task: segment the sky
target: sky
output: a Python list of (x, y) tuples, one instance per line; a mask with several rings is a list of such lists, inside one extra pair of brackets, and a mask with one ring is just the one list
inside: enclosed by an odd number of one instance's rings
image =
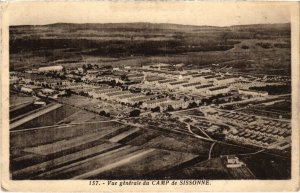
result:
[(261, 23), (285, 23), (290, 22), (290, 3), (268, 2), (238, 2), (240, 3), (214, 1), (212, 2), (178, 1), (153, 1), (149, 2), (141, 1), (101, 1), (99, 2), (88, 1), (84, 2), (74, 2), (70, 3), (62, 2), (44, 2), (40, 3), (28, 2), (16, 2), (8, 5), (8, 16), (10, 25), (41, 25), (55, 23), (119, 23), (140, 22), (163, 23), (170, 23), (192, 25), (227, 26), (234, 25), (256, 24)]

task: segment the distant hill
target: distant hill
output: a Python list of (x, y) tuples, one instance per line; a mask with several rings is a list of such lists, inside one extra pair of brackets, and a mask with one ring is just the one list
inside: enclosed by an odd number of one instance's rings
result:
[(207, 31), (231, 30), (260, 29), (271, 30), (269, 29), (276, 30), (290, 30), (290, 23), (268, 24), (264, 24), (242, 25), (235, 25), (226, 27), (210, 26), (183, 25), (179, 24), (161, 23), (155, 23), (137, 22), (135, 23), (84, 23), (80, 24), (76, 23), (57, 23), (45, 25), (28, 25), (10, 26), (11, 29), (30, 29), (47, 27), (64, 29), (64, 28), (81, 30), (86, 29), (100, 30), (107, 29), (118, 29), (122, 30), (122, 29), (126, 30), (130, 29), (135, 30), (133, 29), (150, 30), (170, 30), (181, 31), (186, 32), (191, 30), (194, 31), (202, 30)]
[[(46, 25), (34, 25), (10, 26), (10, 48), (11, 60), (11, 64), (19, 68), (24, 65), (24, 58), (29, 64), (34, 63), (39, 66), (41, 62), (43, 66), (56, 61), (63, 61), (66, 63), (71, 63), (82, 62), (90, 57), (122, 59), (127, 58), (133, 59), (139, 57), (158, 57), (167, 61), (171, 61), (176, 57), (175, 61), (207, 64), (211, 62), (232, 61), (236, 58), (236, 52), (240, 52), (245, 53), (244, 60), (253, 60), (255, 55), (263, 57), (255, 53), (272, 53), (273, 56), (275, 52), (280, 56), (269, 61), (271, 67), (273, 62), (280, 63), (289, 63), (288, 53), (290, 49), (290, 34), (291, 32), (289, 23), (279, 24), (268, 24), (238, 25), (225, 27), (184, 25), (163, 23), (140, 23), (103, 23), (105, 24), (91, 23), (78, 24), (70, 23), (58, 23)], [(216, 56), (203, 55), (202, 53), (206, 53), (215, 54)], [(220, 53), (228, 54), (221, 57)], [(187, 55), (184, 57), (179, 57), (179, 55)], [(257, 64), (263, 66), (261, 62)], [(250, 66), (255, 64), (246, 64)], [(199, 53), (201, 57), (197, 56)]]
[[(234, 44), (238, 43), (237, 39), (251, 39), (255, 38), (264, 39), (271, 39), (275, 36), (290, 37), (290, 24), (263, 24), (223, 27), (186, 25), (159, 23), (158, 24), (148, 23), (113, 23), (97, 24), (91, 23), (81, 24), (61, 23), (49, 24), (51, 25), (13, 26), (10, 27), (10, 47), (12, 52), (16, 52), (21, 49), (24, 50), (40, 49), (41, 47), (46, 49), (55, 48), (65, 48), (65, 47), (82, 49), (91, 48), (116, 47), (116, 51), (123, 52), (127, 50), (132, 50), (132, 54), (143, 54), (144, 51), (147, 56), (147, 50), (152, 50), (149, 54), (181, 53), (183, 52), (227, 50), (233, 48)], [(145, 47), (144, 43), (150, 43)], [(106, 45), (109, 41), (110, 45)]]

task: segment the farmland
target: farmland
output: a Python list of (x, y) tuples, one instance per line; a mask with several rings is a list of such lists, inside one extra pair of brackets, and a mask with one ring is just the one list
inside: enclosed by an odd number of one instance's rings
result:
[[(45, 138), (40, 137), (38, 142), (30, 143), (28, 142), (30, 135), (23, 135), (21, 130), (13, 133), (12, 138), (13, 141), (22, 136), (23, 142), (21, 148), (16, 142), (12, 149), (12, 174), (14, 179), (20, 179), (28, 177), (33, 178), (76, 178), (81, 175), (85, 178), (92, 178), (96, 177), (101, 178), (116, 178), (125, 177), (130, 171), (134, 173), (133, 178), (138, 178), (154, 171), (164, 170), (172, 167), (180, 163), (185, 162), (196, 157), (202, 152), (203, 156), (206, 154), (205, 144), (200, 143), (198, 147), (193, 150), (191, 146), (186, 143), (171, 146), (169, 145), (179, 143), (178, 139), (167, 140), (158, 144), (151, 140), (143, 144), (137, 145), (130, 145), (138, 142), (133, 140), (138, 137), (143, 138), (143, 135), (149, 135), (147, 129), (142, 132), (139, 129), (125, 126), (117, 123), (97, 123), (88, 123), (84, 125), (80, 124), (71, 126), (54, 126), (51, 128), (46, 128), (35, 131), (35, 135), (42, 136), (47, 133), (49, 137), (54, 130), (57, 137)], [(146, 168), (134, 167), (134, 163), (145, 162), (149, 163)], [(58, 135), (62, 128), (67, 129), (71, 132)], [(128, 137), (133, 134), (133, 138), (124, 142), (124, 139)], [(161, 141), (161, 136), (156, 136), (154, 141)], [(100, 169), (94, 171), (95, 167)], [(108, 162), (114, 165), (107, 165)], [(83, 131), (84, 135), (80, 135)], [(190, 148), (190, 151), (185, 151)]]

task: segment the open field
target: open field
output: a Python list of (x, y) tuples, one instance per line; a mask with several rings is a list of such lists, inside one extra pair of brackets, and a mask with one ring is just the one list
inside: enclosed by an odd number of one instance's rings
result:
[(281, 168), (287, 168), (291, 167), (291, 159), (287, 158), (283, 159), (279, 157), (267, 155), (268, 154), (256, 154), (258, 155), (245, 156), (241, 156), (241, 160), (242, 160), (246, 163), (248, 167), (254, 174), (258, 179), (287, 179), (291, 178), (291, 171), (289, 170), (284, 170)]
[[(12, 136), (13, 141), (20, 137), (27, 142), (18, 145), (15, 142), (11, 152), (12, 160), (12, 171), (13, 178), (19, 179), (26, 178), (56, 178), (92, 178), (96, 176), (104, 178), (111, 172), (111, 178), (125, 177), (129, 170), (135, 174), (131, 178), (136, 178), (161, 169), (167, 169), (193, 158), (197, 154), (184, 153), (185, 149), (181, 145), (171, 151), (169, 149), (170, 141), (166, 141), (164, 145), (159, 145), (159, 147), (151, 146), (135, 146), (119, 143), (125, 138), (134, 133), (140, 131), (136, 128), (124, 127), (119, 127), (111, 122), (105, 123), (91, 123), (68, 126), (55, 126), (51, 128), (42, 128), (33, 130), (36, 135), (43, 135), (47, 134), (48, 138), (39, 138), (39, 141), (29, 143), (30, 134), (24, 135), (22, 131), (15, 131)], [(149, 162), (148, 168), (133, 167), (134, 162)], [(116, 170), (119, 171), (121, 167), (126, 165), (125, 170), (120, 174), (112, 172)], [(65, 132), (63, 136), (61, 132), (63, 128), (69, 130), (70, 134)], [(49, 139), (50, 134), (61, 134)], [(159, 162), (164, 162), (164, 164), (156, 164)]]
[[(129, 179), (135, 178), (148, 179), (156, 178), (155, 174), (159, 173), (163, 173), (164, 171), (174, 167), (179, 163), (183, 163), (191, 159), (196, 157), (198, 155), (186, 153), (180, 153), (172, 151), (158, 150), (157, 150), (149, 154), (142, 158), (144, 159), (133, 160), (128, 164), (124, 167), (120, 166), (115, 168), (115, 169), (104, 172), (101, 175), (95, 176), (95, 179), (102, 177), (109, 179), (117, 173), (120, 178)], [(135, 171), (135, 176), (132, 176), (132, 171)], [(148, 164), (143, 164), (146, 163)], [(154, 173), (152, 172), (155, 171)]]
[(12, 109), (17, 108), (17, 107), (25, 104), (30, 103), (34, 101), (34, 98), (30, 96), (24, 96), (16, 94), (10, 93), (9, 99), (10, 109)]
[[(80, 123), (90, 121), (90, 122), (95, 121), (102, 121), (107, 120), (107, 118), (91, 112), (84, 110), (74, 107), (75, 105), (79, 107), (83, 108), (87, 106), (91, 106), (95, 105), (99, 103), (99, 101), (94, 101), (94, 103), (90, 100), (83, 97), (78, 97), (74, 96), (67, 98), (61, 99), (64, 103), (64, 105), (56, 110), (54, 109), (40, 116), (42, 110), (46, 111), (54, 104), (50, 103), (46, 106), (33, 105), (34, 98), (32, 97), (24, 96), (10, 95), (11, 100), (10, 107), (12, 104), (12, 108), (10, 111), (10, 121), (15, 124), (11, 125), (17, 129), (34, 127), (45, 126), (55, 124), (61, 124)], [(20, 124), (17, 122), (22, 122), (25, 116), (25, 120), (29, 120), (28, 118), (32, 119), (24, 125)], [(17, 123), (20, 126), (13, 126)], [(34, 118), (36, 113), (38, 117)], [(81, 99), (83, 100), (76, 100)]]
[(104, 117), (84, 110), (78, 110), (78, 111), (69, 116), (65, 118), (56, 124), (67, 124), (80, 123), (85, 122), (102, 121), (106, 120), (108, 119)]

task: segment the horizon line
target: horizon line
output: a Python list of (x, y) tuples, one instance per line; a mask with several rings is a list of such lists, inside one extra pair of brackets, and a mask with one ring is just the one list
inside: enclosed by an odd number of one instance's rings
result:
[(86, 22), (82, 23), (78, 22), (54, 22), (56, 23), (40, 24), (25, 24), (9, 25), (9, 27), (24, 26), (45, 26), (63, 24), (73, 24), (77, 25), (94, 24), (116, 24), (159, 24), (178, 25), (184, 26), (203, 27), (221, 27), (219, 28), (226, 27), (241, 26), (260, 25), (268, 25), (285, 24), (291, 24), (291, 22), (287, 22), (271, 23), (259, 23), (243, 24), (225, 25), (224, 26), (218, 25), (197, 25), (187, 24), (171, 23), (161, 22), (157, 23), (153, 22), (114, 22), (100, 23), (90, 22), (92, 23)]

